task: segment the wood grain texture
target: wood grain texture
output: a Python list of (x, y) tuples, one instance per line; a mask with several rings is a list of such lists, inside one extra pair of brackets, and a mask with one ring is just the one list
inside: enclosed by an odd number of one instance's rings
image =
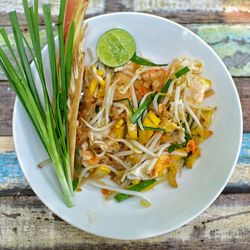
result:
[(192, 10), (200, 11), (217, 12), (227, 11), (227, 12), (235, 10), (239, 11), (237, 12), (244, 11), (249, 11), (250, 4), (249, 1), (219, 0), (194, 0), (190, 1), (176, 0), (170, 0), (166, 1), (158, 0), (134, 0), (133, 3), (134, 11), (164, 11), (169, 12), (173, 11)]
[[(30, 189), (28, 184), (25, 179), (23, 175), (14, 152), (0, 153), (0, 196), (7, 196), (20, 194), (23, 195), (33, 195), (33, 193)], [(250, 133), (244, 134), (242, 146), (239, 159), (235, 170), (224, 191), (224, 193), (250, 193)], [(36, 167), (35, 165), (31, 167)]]
[[(250, 5), (249, 1), (239, 0), (197, 0), (193, 1), (187, 0), (113, 0), (91, 0), (89, 8), (88, 7), (87, 17), (109, 12), (126, 11), (137, 11), (150, 13), (165, 17), (180, 23), (208, 23), (208, 19), (210, 23), (246, 23), (250, 22), (250, 12), (249, 14)], [(8, 12), (17, 9), (20, 20), (21, 25), (25, 24), (24, 16), (22, 12), (22, 0), (6, 0), (0, 2), (0, 24), (5, 26), (10, 24), (8, 17)], [(58, 11), (59, 0), (50, 1), (52, 5), (52, 14), (55, 21)], [(42, 18), (40, 18), (40, 24), (44, 23)]]
[[(12, 116), (15, 98), (15, 93), (12, 91), (8, 82), (0, 82), (0, 135), (12, 135)], [(4, 144), (0, 145), (0, 153), (3, 148)]]
[(250, 243), (250, 194), (236, 194), (234, 195), (222, 195), (215, 201), (213, 205), (192, 222), (173, 232), (157, 237), (144, 240), (130, 241), (123, 241), (100, 238), (74, 228), (63, 221), (46, 208), (36, 197), (0, 197), (0, 222), (1, 226), (0, 230), (1, 248), (16, 249), (46, 249), (50, 248), (57, 249), (151, 249), (228, 249), (247, 250)]
[(250, 23), (250, 2), (242, 0), (196, 0), (192, 1), (188, 0), (167, 0), (169, 1), (161, 0), (106, 0), (106, 7), (105, 12), (132, 11), (145, 12), (153, 14), (167, 18), (179, 23), (185, 24), (192, 23)]
[[(25, 18), (23, 13), (22, 0), (3, 0), (5, 1), (0, 1), (0, 22), (1, 26), (11, 25), (8, 17), (8, 13), (14, 10), (16, 10), (17, 11), (21, 26), (26, 24)], [(95, 15), (101, 14), (104, 12), (105, 8), (105, 0), (91, 0), (87, 11), (87, 17), (89, 17)], [(51, 10), (52, 16), (55, 22), (57, 21), (57, 17), (59, 12), (59, 8), (60, 0), (54, 0), (50, 1), (47, 1), (51, 3)], [(39, 13), (42, 14), (42, 10), (41, 5), (43, 1), (39, 1)], [(41, 15), (40, 17), (40, 24), (44, 25), (44, 21)], [(33, 1), (28, 1), (31, 2)]]
[(14, 150), (14, 146), (13, 137), (11, 136), (0, 136), (0, 153), (2, 153), (9, 152)]
[(234, 78), (234, 81), (236, 85), (240, 98), (242, 108), (243, 116), (243, 127), (244, 131), (250, 131), (250, 78)]

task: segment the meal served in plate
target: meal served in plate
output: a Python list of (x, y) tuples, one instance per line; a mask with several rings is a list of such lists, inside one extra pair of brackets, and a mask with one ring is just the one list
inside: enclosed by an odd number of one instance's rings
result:
[[(167, 181), (171, 187), (177, 187), (176, 175), (181, 173), (183, 167), (192, 168), (195, 161), (201, 154), (199, 144), (213, 134), (209, 128), (211, 124), (215, 108), (203, 105), (203, 100), (213, 94), (211, 87), (211, 81), (202, 76), (202, 62), (186, 58), (177, 58), (168, 66), (145, 66), (131, 61), (120, 67), (112, 68), (105, 66), (99, 61), (92, 65), (86, 65), (83, 83), (83, 92), (78, 117), (79, 124), (77, 130), (77, 144), (78, 156), (77, 160), (79, 167), (76, 172), (78, 180), (78, 188), (84, 183), (91, 180), (91, 184), (101, 188), (106, 198), (114, 197), (119, 203), (129, 197), (128, 194), (141, 195), (138, 191), (145, 191), (160, 183)], [(108, 175), (118, 185), (118, 189), (106, 184), (102, 179)], [(126, 193), (123, 189), (131, 191)]]
[[(183, 167), (192, 168), (195, 162), (201, 155), (200, 144), (213, 134), (210, 128), (216, 108), (204, 105), (204, 99), (214, 94), (211, 81), (202, 76), (202, 61), (184, 57), (175, 59), (169, 64), (158, 64), (136, 54), (136, 42), (129, 32), (121, 29), (108, 30), (100, 38), (97, 45), (98, 59), (89, 65), (84, 65), (84, 53), (82, 49), (86, 27), (81, 24), (89, 1), (75, 0), (61, 1), (58, 25), (58, 38), (59, 50), (55, 49), (52, 21), (49, 4), (43, 5), (52, 80), (52, 93), (51, 97), (45, 79), (40, 44), (38, 20), (38, 0), (34, 1), (34, 7), (28, 7), (28, 1), (24, 0), (24, 8), (31, 40), (31, 45), (22, 34), (15, 11), (10, 14), (20, 61), (16, 56), (9, 42), (6, 32), (2, 29), (1, 34), (15, 62), (11, 64), (4, 50), (0, 47), (0, 63), (17, 95), (27, 112), (53, 164), (63, 191), (66, 205), (73, 206), (73, 195), (75, 191), (80, 191), (83, 184), (88, 183), (100, 189), (106, 199), (114, 199), (119, 202), (123, 201), (132, 196), (140, 197), (142, 206), (150, 206), (150, 201), (142, 192), (150, 189), (156, 185), (165, 182), (172, 187), (177, 187), (176, 175), (181, 173)], [(31, 54), (41, 81), (42, 91), (40, 94), (34, 81), (27, 57), (27, 52)], [(141, 52), (147, 55), (147, 50)]]

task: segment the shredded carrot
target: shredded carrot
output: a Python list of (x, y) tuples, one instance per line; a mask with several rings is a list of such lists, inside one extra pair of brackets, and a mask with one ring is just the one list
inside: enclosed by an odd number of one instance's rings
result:
[(109, 195), (109, 190), (105, 189), (101, 189), (102, 194), (105, 196)]
[(100, 159), (101, 158), (96, 157), (98, 156), (94, 156), (87, 162), (90, 164), (98, 164), (98, 163)]
[(193, 154), (187, 158), (185, 165), (188, 167), (186, 168), (192, 169), (193, 166), (195, 162), (201, 155), (200, 149), (201, 148), (197, 147), (194, 153), (195, 154)]
[(139, 92), (143, 97), (147, 92), (148, 94), (148, 89), (141, 84), (138, 86), (138, 90)]
[(169, 155), (164, 155), (160, 156), (151, 172), (152, 176), (155, 177), (162, 176), (164, 172), (164, 170), (170, 166), (168, 166), (169, 160)]
[(189, 140), (186, 147), (187, 152), (191, 152), (193, 155), (196, 149), (196, 144), (194, 140)]

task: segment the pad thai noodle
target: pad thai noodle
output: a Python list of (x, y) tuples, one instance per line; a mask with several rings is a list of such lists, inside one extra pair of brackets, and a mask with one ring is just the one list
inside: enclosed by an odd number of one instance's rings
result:
[[(179, 187), (175, 176), (181, 173), (183, 166), (191, 169), (201, 154), (200, 144), (213, 134), (209, 128), (211, 124), (215, 108), (203, 105), (204, 99), (214, 94), (211, 85), (211, 81), (202, 76), (202, 63), (196, 60), (185, 58), (177, 58), (168, 66), (144, 66), (130, 61), (122, 67), (112, 68), (105, 66), (100, 62), (85, 67), (83, 85), (82, 97), (79, 109), (76, 147), (77, 151), (75, 177), (78, 183), (77, 187), (78, 191), (84, 183), (88, 182), (101, 189), (103, 194), (107, 199), (114, 198), (119, 202), (133, 195), (141, 197), (144, 205), (149, 205), (149, 200), (140, 192), (148, 190), (159, 183), (166, 182), (173, 188)], [(105, 181), (109, 177), (116, 185), (108, 185)]]

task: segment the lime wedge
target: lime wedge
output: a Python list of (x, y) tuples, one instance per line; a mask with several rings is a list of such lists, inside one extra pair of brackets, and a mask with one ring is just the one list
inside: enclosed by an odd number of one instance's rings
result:
[(99, 39), (98, 43), (97, 44), (97, 53), (99, 58), (102, 63), (110, 67), (117, 67), (121, 66), (125, 64), (132, 58), (135, 53), (136, 49), (136, 44), (134, 39), (130, 33), (125, 30), (116, 28), (117, 29), (113, 29), (109, 30), (102, 35)]

